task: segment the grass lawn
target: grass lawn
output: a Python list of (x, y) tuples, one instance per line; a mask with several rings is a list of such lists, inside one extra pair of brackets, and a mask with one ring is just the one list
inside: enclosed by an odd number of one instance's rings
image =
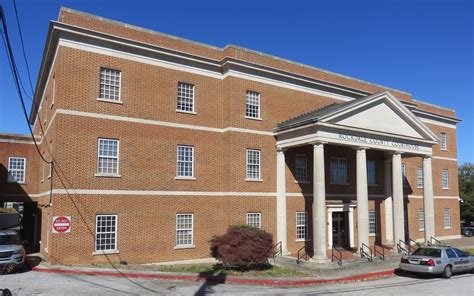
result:
[(471, 255), (474, 256), (474, 248), (464, 248), (463, 251), (467, 252)]

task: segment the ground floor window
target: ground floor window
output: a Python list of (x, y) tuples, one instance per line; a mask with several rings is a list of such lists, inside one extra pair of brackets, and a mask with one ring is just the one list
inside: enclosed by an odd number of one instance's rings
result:
[(100, 251), (117, 251), (117, 240), (116, 242), (117, 235), (117, 215), (96, 215), (96, 238), (95, 251), (99, 252)]
[(447, 208), (446, 207), (443, 211), (444, 221), (444, 229), (450, 229), (451, 227), (451, 209)]
[(188, 213), (186, 214), (177, 214), (176, 217), (176, 246), (178, 247), (187, 246), (191, 246), (193, 243), (193, 214)]
[(297, 212), (296, 215), (296, 239), (299, 240), (305, 240), (307, 239), (308, 229), (308, 224), (307, 213), (305, 212)]
[(424, 215), (424, 209), (422, 208), (421, 207), (418, 211), (419, 228), (419, 231), (424, 231), (425, 226)]
[(261, 213), (247, 213), (247, 222), (246, 220), (247, 225), (252, 226), (257, 228), (261, 228)]
[(369, 210), (368, 213), (368, 219), (369, 235), (375, 235), (376, 233), (376, 211), (374, 210)]

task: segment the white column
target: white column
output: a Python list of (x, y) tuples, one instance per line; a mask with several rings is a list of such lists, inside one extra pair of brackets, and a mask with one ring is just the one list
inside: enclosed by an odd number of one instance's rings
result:
[(326, 225), (326, 211), (325, 190), (325, 176), (324, 153), (324, 143), (315, 143), (313, 146), (313, 201), (312, 208), (313, 230), (313, 242), (314, 254), (313, 259), (317, 261), (322, 261), (327, 260)]
[(425, 226), (424, 230), (425, 234), (425, 242), (429, 241), (430, 237), (435, 236), (435, 228), (434, 205), (433, 187), (432, 176), (432, 170), (431, 157), (423, 157), (423, 189), (424, 197), (423, 195), (424, 212)]
[(287, 222), (286, 199), (286, 173), (285, 175), (286, 167), (284, 150), (280, 148), (277, 148), (277, 242), (282, 241), (282, 253), (288, 253), (287, 244)]
[(392, 169), (393, 199), (394, 221), (394, 240), (395, 246), (400, 240), (405, 241), (404, 213), (403, 187), (402, 173), (401, 164), (401, 153), (394, 153), (392, 156)]
[(393, 209), (392, 188), (391, 165), (391, 159), (386, 159), (385, 162), (384, 174), (385, 186), (385, 199), (384, 203), (385, 219), (385, 242), (388, 244), (393, 244)]
[(356, 165), (357, 187), (357, 217), (358, 225), (358, 248), (362, 247), (362, 243), (369, 245), (368, 220), (368, 192), (367, 173), (366, 152), (366, 148), (358, 148), (356, 154)]
[(354, 240), (354, 221), (353, 208), (351, 207), (350, 206), (348, 215), (349, 233), (349, 239), (350, 247), (353, 248), (355, 247)]

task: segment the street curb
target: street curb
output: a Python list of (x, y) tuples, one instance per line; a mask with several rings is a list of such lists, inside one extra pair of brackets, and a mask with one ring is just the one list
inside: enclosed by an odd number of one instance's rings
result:
[(395, 275), (395, 269), (381, 271), (355, 275), (345, 277), (330, 279), (305, 279), (299, 280), (291, 279), (287, 280), (283, 279), (254, 279), (234, 277), (189, 275), (163, 274), (152, 274), (140, 273), (101, 271), (91, 271), (71, 270), (55, 268), (51, 268), (33, 267), (32, 270), (37, 272), (54, 273), (77, 275), (106, 276), (116, 277), (137, 278), (164, 280), (191, 281), (195, 282), (202, 281), (218, 282), (224, 284), (224, 283), (246, 285), (259, 285), (268, 286), (289, 287), (326, 284), (346, 283), (350, 282), (372, 280), (383, 277), (390, 277)]

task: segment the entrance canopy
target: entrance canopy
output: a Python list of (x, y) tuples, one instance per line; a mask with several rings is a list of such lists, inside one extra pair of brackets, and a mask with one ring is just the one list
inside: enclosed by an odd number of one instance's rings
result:
[(319, 142), (370, 148), (374, 149), (428, 155), (432, 155), (432, 145), (437, 144), (440, 139), (409, 110), (388, 92), (383, 92), (340, 104), (333, 104), (317, 109), (280, 123), (274, 131), (277, 138), (277, 147), (282, 148), (287, 148)]

